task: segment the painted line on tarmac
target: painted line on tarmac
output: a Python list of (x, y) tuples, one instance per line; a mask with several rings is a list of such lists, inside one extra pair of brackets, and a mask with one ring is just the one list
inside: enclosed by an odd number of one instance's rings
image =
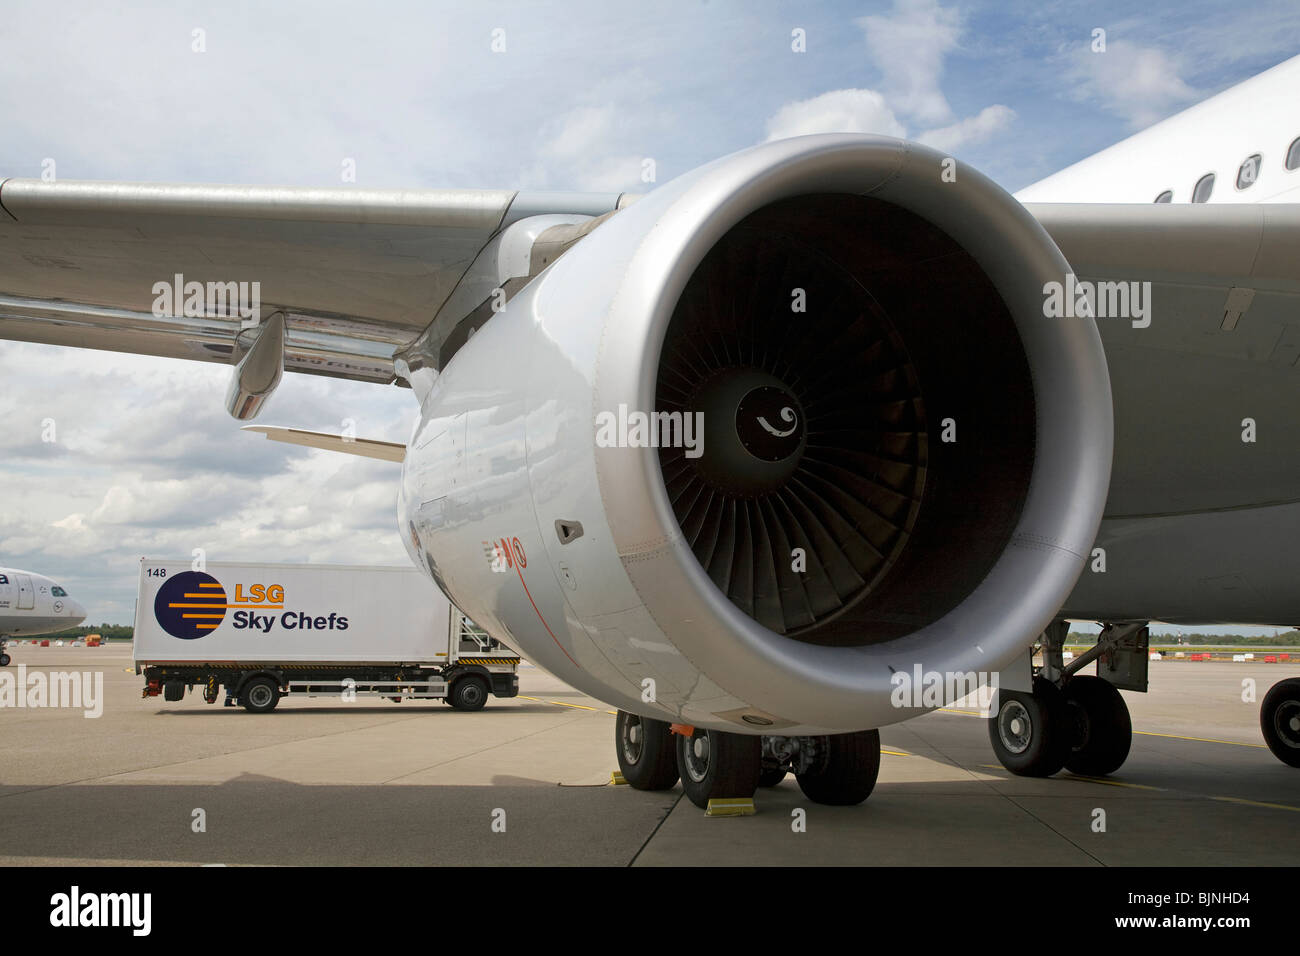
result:
[[(1075, 774), (1071, 773), (1054, 779), (1067, 780), (1074, 780), (1082, 782), (1102, 784), (1112, 786), (1161, 792), (1168, 792), (1165, 788), (1131, 783)], [(1000, 765), (979, 765), (980, 768), (1000, 771), (1009, 777), (1013, 775)]]
[(1223, 796), (1212, 796), (1208, 798), (1217, 801), (1234, 803), (1265, 808), (1288, 810), (1294, 812), (1300, 812), (1300, 807), (1266, 802), (1254, 801), (1242, 798), (1229, 797)]
[(1167, 792), (1165, 788), (1148, 785), (1144, 785), (1112, 780), (1090, 776), (1072, 773), (1061, 779), (1070, 779), (1112, 786), (1161, 792)]
[[(517, 698), (536, 702), (541, 702), (559, 706), (581, 709), (594, 712), (599, 710), (599, 708), (553, 700), (545, 700), (538, 698), (525, 695), (516, 695)], [(616, 715), (616, 711), (605, 711), (607, 713)]]
[(1190, 736), (1157, 733), (1153, 732), (1145, 732), (1135, 730), (1131, 733), (1140, 735), (1205, 742), (1209, 742), (1254, 748), (1263, 749), (1267, 749), (1266, 745), (1260, 744)]
[[(1257, 801), (1235, 797), (1205, 794), (1188, 791), (1171, 791), (1167, 788), (1136, 784), (1074, 774), (1069, 774), (1055, 779), (1071, 780), (1159, 792), (1171, 792), (1184, 794), (1189, 797), (1263, 808), (1300, 812), (1300, 807), (1276, 803)], [(1009, 772), (999, 765), (980, 765), (980, 767), (1001, 771), (1009, 776)]]

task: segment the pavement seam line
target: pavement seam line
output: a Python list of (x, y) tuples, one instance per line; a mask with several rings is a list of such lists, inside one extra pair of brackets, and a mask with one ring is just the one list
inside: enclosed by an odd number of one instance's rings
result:
[(656, 836), (660, 829), (672, 813), (677, 807), (685, 795), (684, 791), (679, 794), (663, 815), (652, 831), (628, 863), (626, 868), (631, 868), (652, 839)]

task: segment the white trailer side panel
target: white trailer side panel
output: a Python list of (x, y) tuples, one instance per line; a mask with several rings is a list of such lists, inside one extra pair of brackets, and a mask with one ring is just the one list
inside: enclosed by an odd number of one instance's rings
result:
[(446, 660), (450, 602), (425, 575), (412, 568), (207, 562), (205, 572), (193, 571), (189, 562), (143, 560), (141, 566), (135, 626), (134, 656), (137, 664), (186, 663), (438, 663)]

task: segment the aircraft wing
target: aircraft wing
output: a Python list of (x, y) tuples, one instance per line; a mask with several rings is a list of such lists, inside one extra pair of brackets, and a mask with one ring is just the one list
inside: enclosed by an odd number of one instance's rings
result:
[[(261, 316), (280, 309), (286, 316), (285, 369), (383, 383), (394, 381), (393, 356), (424, 332), (450, 301), (465, 315), (479, 305), (479, 294), (453, 297), (476, 258), (505, 227), (526, 217), (559, 214), (599, 217), (622, 206), (620, 194), (555, 194), (486, 190), (389, 190), (146, 184), (9, 179), (0, 182), (0, 338), (233, 364), (252, 341), (244, 319), (229, 303), (213, 308), (209, 288), (257, 282)], [(1033, 204), (1028, 207), (1051, 234), (1081, 278), (1151, 280), (1157, 285), (1156, 299), (1176, 306), (1139, 340), (1146, 345), (1258, 356), (1265, 348), (1272, 361), (1300, 359), (1300, 325), (1294, 324), (1300, 281), (1300, 207), (1286, 205)], [(1234, 329), (1242, 334), (1210, 340), (1226, 313), (1248, 311), (1253, 321)], [(204, 288), (207, 307), (185, 315), (184, 290), (191, 281)], [(170, 291), (170, 310), (158, 308), (162, 287)], [(1101, 324), (1108, 341), (1124, 333)]]
[[(261, 317), (282, 309), (286, 318), (284, 369), (385, 383), (394, 381), (393, 355), (428, 327), (491, 238), (510, 223), (526, 217), (556, 213), (597, 216), (617, 208), (619, 194), (553, 194), (490, 190), (390, 190), (146, 184), (9, 179), (0, 181), (0, 338), (232, 364), (255, 337), (233, 302), (247, 303), (256, 281)], [(187, 283), (200, 284), (203, 306), (185, 309)]]
[(1151, 281), (1152, 312), (1149, 326), (1112, 318), (1099, 318), (1098, 325), (1108, 349), (1130, 346), (1236, 358), (1294, 366), (1300, 359), (1300, 205), (1288, 204), (1027, 204), (1027, 208), (1045, 227), (1081, 279), (1092, 281)]

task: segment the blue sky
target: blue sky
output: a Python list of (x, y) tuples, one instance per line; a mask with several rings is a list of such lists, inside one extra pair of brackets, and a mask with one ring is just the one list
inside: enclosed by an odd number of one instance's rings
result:
[[(59, 178), (339, 185), (346, 161), (355, 164), (357, 186), (612, 190), (650, 188), (640, 177), (649, 158), (659, 183), (710, 159), (776, 136), (840, 129), (901, 135), (937, 145), (1014, 191), (1300, 52), (1300, 5), (1292, 3), (1009, 3), (920, 0), (878, 3), (710, 2), (610, 3), (70, 3), (9, 1), (0, 41), (0, 176), (37, 176), (52, 158)], [(89, 605), (91, 622), (130, 620), (138, 557), (185, 555), (202, 546), (211, 560), (299, 560), (405, 564), (394, 518), (395, 466), (279, 447), (241, 433), (222, 407), (227, 369), (0, 342), (0, 521), (0, 561), (61, 577)], [(289, 375), (263, 417), (270, 422), (334, 431), (351, 418), (359, 435), (403, 442), (415, 410), (409, 392)], [(61, 440), (52, 445), (36, 438), (45, 417), (59, 421)], [(1095, 29), (1105, 30), (1106, 52), (1092, 51)], [(191, 424), (178, 436), (168, 423)]]
[[(1300, 7), (1294, 4), (957, 2), (839, 3), (748, 2), (391, 3), (72, 4), (8, 2), (0, 68), (0, 169), (6, 175), (38, 175), (45, 157), (57, 159), (59, 177), (338, 185), (342, 158), (356, 159), (358, 185), (591, 188), (642, 187), (632, 158), (654, 157), (659, 180), (767, 138), (769, 121), (781, 111), (836, 91), (870, 91), (883, 97), (881, 110), (848, 110), (850, 120), (883, 127), (891, 114), (912, 138), (1002, 107), (1004, 119), (955, 142), (952, 151), (1013, 191), (1300, 51)], [(1107, 52), (1092, 53), (1092, 30), (1106, 30)], [(792, 51), (794, 29), (806, 31), (805, 53)], [(491, 51), (494, 30), (503, 31), (504, 51)], [(202, 30), (204, 53), (194, 52), (194, 30)]]

